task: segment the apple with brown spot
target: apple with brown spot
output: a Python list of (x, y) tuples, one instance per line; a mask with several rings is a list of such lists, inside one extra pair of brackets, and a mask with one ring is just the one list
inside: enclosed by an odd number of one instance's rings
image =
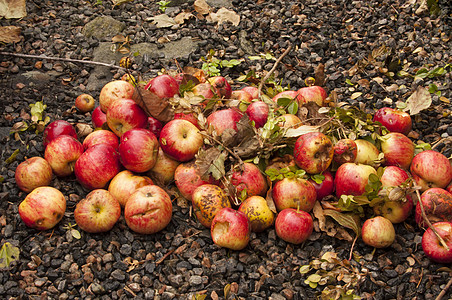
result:
[(214, 243), (218, 246), (234, 250), (242, 250), (248, 245), (250, 238), (250, 225), (248, 220), (244, 213), (228, 207), (227, 208), (223, 208), (217, 213), (213, 219), (211, 229), (211, 236)]

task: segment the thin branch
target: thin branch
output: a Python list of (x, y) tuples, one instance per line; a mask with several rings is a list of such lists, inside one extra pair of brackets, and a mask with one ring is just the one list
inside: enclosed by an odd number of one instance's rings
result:
[(452, 284), (452, 278), (450, 278), (450, 279), (446, 285), (445, 288), (443, 288), (439, 295), (434, 299), (436, 300), (441, 300), (446, 294), (448, 290)]
[(288, 48), (284, 51), (284, 52), (276, 61), (272, 68), (265, 76), (260, 82), (259, 86), (258, 87), (258, 97), (260, 100), (261, 92), (262, 88), (265, 83), (268, 79), (273, 73), (274, 72), (281, 61), (291, 50), (292, 48), (292, 44), (289, 44)]
[(86, 60), (71, 59), (65, 58), (54, 57), (44, 56), (34, 55), (24, 54), (5, 52), (0, 52), (0, 55), (4, 55), (18, 57), (26, 58), (41, 59), (57, 61), (62, 61), (76, 63), (89, 64), (103, 66), (122, 70), (127, 71), (127, 69), (113, 64), (109, 64), (105, 63)]

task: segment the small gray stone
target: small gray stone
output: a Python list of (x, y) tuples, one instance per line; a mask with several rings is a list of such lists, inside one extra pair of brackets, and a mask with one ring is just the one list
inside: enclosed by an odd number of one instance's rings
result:
[(87, 38), (92, 37), (105, 41), (118, 34), (122, 32), (126, 27), (125, 23), (118, 21), (111, 17), (107, 16), (101, 16), (96, 18), (90, 22), (86, 24), (82, 30), (82, 34), (86, 36)]
[(90, 289), (93, 293), (97, 295), (104, 294), (105, 292), (105, 290), (101, 284), (97, 283), (92, 283), (90, 287)]
[(189, 282), (190, 286), (196, 286), (202, 284), (202, 277), (198, 275), (194, 275), (189, 278)]
[(126, 276), (125, 276), (124, 272), (118, 269), (114, 270), (111, 274), (111, 276), (116, 280), (121, 281), (125, 280)]

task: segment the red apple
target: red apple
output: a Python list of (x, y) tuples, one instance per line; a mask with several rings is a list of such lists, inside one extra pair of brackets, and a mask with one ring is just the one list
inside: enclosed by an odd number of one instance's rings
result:
[[(215, 98), (215, 94), (212, 85), (208, 82), (202, 82), (204, 83), (200, 83), (194, 86), (191, 91), (194, 95), (198, 96), (202, 96), (205, 99), (210, 99)], [(205, 104), (208, 102), (204, 102)]]
[(52, 178), (53, 174), (52, 169), (50, 165), (43, 157), (35, 156), (27, 159), (19, 164), (15, 171), (15, 179), (16, 183), (21, 190), (28, 193), (38, 187), (42, 186), (46, 186), (50, 185)]
[(120, 137), (127, 131), (131, 129), (138, 128), (146, 128), (148, 125), (148, 116), (144, 110), (132, 99), (119, 99), (111, 104), (106, 114), (107, 116), (107, 123), (109, 127), (116, 135)]
[(327, 170), (326, 170), (320, 175), (324, 175), (324, 179), (319, 183), (318, 183), (311, 177), (309, 181), (314, 187), (316, 191), (316, 199), (320, 201), (321, 200), (325, 197), (332, 194), (334, 190), (334, 178), (331, 172)]
[(378, 110), (374, 115), (373, 120), (375, 122), (379, 122), (386, 127), (388, 131), (393, 132), (398, 132), (407, 135), (411, 131), (412, 127), (412, 123), (411, 116), (406, 112), (395, 109), (388, 107), (383, 107)]
[(165, 153), (177, 161), (184, 162), (188, 161), (194, 158), (198, 151), (202, 146), (204, 141), (202, 136), (199, 132), (198, 128), (187, 120), (179, 119), (173, 119), (164, 126), (160, 134), (160, 146)]
[(132, 194), (139, 188), (146, 185), (152, 185), (153, 181), (149, 177), (145, 176), (139, 176), (128, 170), (123, 170), (114, 176), (109, 185), (108, 190), (113, 197), (117, 200), (121, 207), (125, 207), (126, 203)]
[(173, 97), (179, 93), (179, 85), (175, 78), (169, 75), (163, 74), (164, 75), (159, 75), (151, 79), (145, 87), (145, 89), (149, 90), (161, 98), (169, 98)]
[(272, 197), (275, 205), (278, 211), (281, 211), (287, 208), (292, 208), (308, 212), (310, 212), (314, 206), (317, 198), (316, 190), (315, 189), (311, 182), (302, 178), (285, 178), (276, 182), (273, 186), (272, 191)]
[(302, 97), (298, 91), (288, 90), (280, 92), (279, 93), (275, 95), (272, 99), (273, 102), (278, 103), (278, 99), (283, 98), (294, 99), (298, 102), (296, 103), (302, 103), (303, 100)]
[(433, 226), (439, 235), (446, 243), (449, 249), (445, 248), (441, 243), (431, 228), (428, 228), (424, 233), (422, 237), (422, 247), (425, 255), (433, 261), (438, 263), (442, 263), (447, 264), (452, 262), (452, 222), (437, 222), (433, 224)]
[(97, 189), (90, 192), (85, 198), (78, 202), (74, 211), (74, 218), (78, 226), (83, 230), (90, 233), (99, 233), (106, 232), (112, 229), (119, 219), (121, 214), (121, 208), (117, 199), (110, 194), (107, 190), (101, 189)]
[(44, 147), (48, 147), (46, 146), (54, 139), (62, 135), (68, 135), (76, 139), (78, 138), (74, 127), (68, 122), (64, 120), (56, 120), (49, 124), (45, 129), (43, 133), (43, 143)]
[(379, 160), (379, 156), (380, 152), (378, 148), (372, 143), (366, 140), (362, 139), (357, 139), (355, 141), (357, 148), (357, 155), (354, 162), (360, 164), (364, 164), (373, 166), (376, 165)]
[(19, 205), (18, 209), (20, 217), (26, 226), (39, 230), (44, 230), (53, 228), (63, 217), (66, 209), (66, 200), (63, 194), (58, 190), (52, 187), (46, 186), (38, 187), (28, 194), (24, 200)]
[(134, 172), (141, 173), (146, 172), (153, 168), (157, 160), (159, 145), (157, 138), (151, 131), (143, 128), (135, 128), (127, 131), (121, 136), (118, 151), (120, 156), (120, 160), (123, 166), (127, 169)]
[[(441, 188), (429, 188), (421, 194), (421, 198), (420, 201), (422, 202), (426, 216), (430, 221), (432, 223), (443, 221), (452, 221), (452, 194)], [(418, 225), (422, 227), (427, 226), (422, 216), (421, 209), (419, 202), (416, 204), (415, 213), (415, 220)]]
[(354, 140), (350, 139), (341, 139), (334, 145), (334, 149), (333, 160), (339, 165), (349, 162), (354, 162), (357, 156), (357, 146)]
[(391, 132), (381, 137), (381, 150), (384, 155), (384, 164), (387, 166), (396, 166), (400, 167), (404, 169), (408, 169), (414, 156), (415, 145), (413, 143), (410, 139), (401, 133), (395, 132)]
[(390, 192), (396, 189), (410, 178), (409, 174), (404, 170), (396, 166), (389, 166), (384, 169), (380, 182), (387, 192), (388, 196), (384, 201), (377, 203), (373, 208), (376, 215), (380, 215), (388, 219), (393, 223), (400, 223), (406, 220), (412, 211), (413, 205), (412, 197), (409, 195), (402, 194), (394, 199), (393, 200)]
[(103, 129), (99, 130), (96, 130), (87, 135), (84, 140), (82, 144), (83, 144), (85, 150), (95, 145), (100, 144), (106, 144), (111, 146), (115, 149), (117, 149), (119, 145), (119, 138), (112, 132), (108, 130), (104, 130)]
[(242, 114), (237, 110), (232, 108), (226, 109), (218, 110), (210, 114), (207, 118), (207, 124), (213, 128), (219, 137), (226, 129), (232, 129), (237, 132), (237, 123), (241, 120)]
[(82, 94), (78, 96), (75, 101), (75, 106), (80, 112), (84, 113), (89, 112), (93, 110), (95, 106), (95, 101), (93, 97), (91, 95), (87, 94)]
[(450, 193), (452, 193), (452, 180), (451, 182), (446, 188), (446, 190)]
[(212, 177), (210, 177), (205, 180), (201, 178), (202, 175), (199, 168), (196, 164), (194, 160), (192, 161), (180, 164), (176, 169), (174, 174), (174, 178), (176, 186), (183, 197), (191, 201), (192, 199), (192, 195), (195, 189), (200, 186), (204, 184), (216, 184)]
[(91, 116), (92, 122), (94, 128), (108, 128), (107, 121), (106, 113), (105, 113), (102, 111), (100, 106), (97, 106), (93, 111)]
[(126, 81), (120, 80), (115, 80), (117, 81), (112, 81), (103, 86), (100, 93), (99, 97), (99, 101), (101, 109), (106, 114), (111, 104), (120, 99), (131, 99), (134, 93), (134, 86), (130, 83)]
[(383, 248), (388, 247), (394, 242), (395, 238), (395, 230), (393, 225), (391, 221), (381, 216), (376, 216), (376, 217), (368, 219), (363, 224), (361, 233), (363, 242), (368, 245), (377, 248)]
[(232, 91), (232, 89), (230, 85), (226, 79), (222, 76), (215, 76), (207, 79), (207, 80), (211, 85), (217, 97), (226, 99), (230, 99)]
[(244, 200), (245, 198), (257, 195), (260, 196), (265, 196), (268, 189), (268, 186), (266, 178), (255, 164), (246, 162), (241, 165), (237, 165), (233, 170), (230, 180), (230, 184), (234, 187), (236, 194), (237, 198)]
[(198, 128), (199, 128), (198, 120), (196, 116), (192, 113), (190, 112), (179, 112), (174, 114), (174, 119), (184, 119), (190, 122)]
[(279, 127), (287, 129), (292, 128), (294, 129), (299, 127), (303, 124), (300, 118), (293, 114), (284, 114), (280, 117), (282, 120), (282, 122), (278, 123), (278, 125)]
[(161, 122), (153, 117), (149, 115), (148, 120), (148, 129), (158, 138), (159, 138), (161, 130), (162, 130), (163, 126), (162, 122)]
[(147, 174), (155, 180), (157, 185), (164, 185), (168, 184), (174, 180), (175, 171), (177, 167), (182, 163), (169, 157), (160, 147), (157, 156), (157, 160), (154, 166)]
[(279, 212), (275, 222), (275, 228), (277, 236), (287, 242), (294, 244), (300, 244), (307, 240), (311, 234), (313, 230), (313, 220), (310, 214), (304, 211), (291, 208), (287, 208)]
[(433, 150), (427, 150), (421, 152), (414, 156), (410, 167), (410, 171), (416, 184), (421, 186), (421, 192), (433, 187), (445, 188), (452, 180), (452, 167), (451, 163), (445, 155)]
[(244, 213), (248, 219), (251, 227), (251, 232), (261, 232), (273, 225), (275, 219), (275, 215), (268, 205), (267, 200), (260, 196), (252, 196), (245, 199), (241, 204), (237, 210)]
[(117, 151), (111, 146), (104, 144), (98, 144), (87, 149), (79, 158), (75, 164), (74, 173), (79, 183), (86, 188), (90, 190), (104, 188), (115, 175), (120, 172), (121, 167)]
[(162, 230), (170, 223), (172, 216), (172, 203), (169, 195), (161, 188), (155, 185), (146, 185), (135, 191), (130, 197), (126, 204), (124, 211), (124, 217), (127, 224), (130, 229), (138, 233), (145, 234), (152, 234)]
[(294, 157), (296, 164), (310, 174), (316, 174), (321, 173), (328, 168), (332, 161), (334, 151), (332, 141), (324, 134), (320, 132), (312, 132), (301, 135), (297, 140), (294, 147)]
[(253, 99), (253, 97), (247, 92), (243, 90), (233, 90), (231, 94), (231, 99), (234, 100), (238, 100), (235, 102), (241, 103), (251, 103)]
[(82, 154), (84, 150), (83, 145), (76, 139), (68, 135), (61, 135), (50, 142), (46, 147), (44, 156), (47, 161), (50, 164), (55, 175), (60, 177), (67, 176), (73, 173), (75, 164), (78, 159)]
[(369, 175), (377, 173), (375, 169), (371, 166), (363, 164), (349, 163), (345, 163), (340, 166), (337, 170), (335, 176), (335, 192), (338, 199), (342, 195), (349, 195), (360, 196), (365, 192), (365, 188), (368, 183)]
[(269, 112), (269, 105), (262, 101), (255, 101), (257, 102), (252, 102), (247, 108), (245, 112), (248, 116), (250, 120), (254, 122), (254, 126), (257, 128), (263, 127), (267, 120)]
[(231, 207), (231, 204), (227, 196), (224, 192), (219, 186), (211, 184), (203, 184), (195, 189), (192, 195), (192, 199), (193, 211), (198, 221), (205, 227), (210, 228), (214, 217), (220, 209), (227, 207)]
[(328, 95), (324, 88), (323, 88), (319, 86), (308, 86), (310, 87), (305, 87), (301, 88), (297, 91), (302, 99), (302, 103), (314, 102), (318, 105), (322, 107), (322, 106), (326, 106), (326, 102), (325, 101)]
[(246, 86), (241, 89), (242, 90), (248, 92), (252, 97), (252, 99), (258, 99), (258, 88), (253, 86)]
[(244, 213), (230, 208), (223, 208), (217, 213), (213, 219), (211, 229), (211, 236), (214, 243), (218, 246), (234, 250), (242, 250), (248, 245), (250, 237), (250, 225), (248, 220)]

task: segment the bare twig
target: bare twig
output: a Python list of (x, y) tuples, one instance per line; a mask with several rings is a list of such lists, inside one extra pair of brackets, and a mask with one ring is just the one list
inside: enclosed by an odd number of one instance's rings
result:
[(420, 194), (418, 189), (416, 189), (416, 194), (418, 198), (418, 202), (420, 206), (421, 210), (422, 217), (428, 226), (433, 232), (443, 247), (445, 247), (446, 250), (449, 251), (449, 247), (448, 246), (444, 240), (439, 234), (430, 221), (426, 215), (424, 207), (421, 199)]
[(292, 48), (292, 44), (289, 44), (288, 48), (284, 51), (284, 52), (276, 61), (272, 68), (265, 76), (260, 82), (259, 86), (258, 87), (258, 97), (260, 100), (261, 92), (262, 88), (265, 83), (268, 79), (273, 73), (274, 72), (281, 61), (291, 50)]
[(446, 294), (448, 290), (452, 284), (452, 276), (446, 285), (445, 288), (443, 288), (439, 295), (434, 299), (436, 300), (441, 300)]
[(44, 56), (32, 55), (16, 53), (4, 52), (0, 52), (0, 55), (4, 55), (17, 57), (28, 58), (41, 59), (59, 61), (63, 61), (75, 63), (79, 63), (96, 65), (108, 67), (122, 70), (127, 71), (127, 69), (113, 64), (109, 64), (105, 63), (86, 60), (70, 59), (66, 58), (54, 57)]
[(240, 162), (240, 166), (241, 165), (243, 164), (243, 160), (235, 153), (230, 149), (227, 147), (220, 141), (212, 136), (209, 135), (202, 132), (200, 132), (200, 134), (209, 139), (213, 141), (217, 144), (221, 146), (230, 154)]

